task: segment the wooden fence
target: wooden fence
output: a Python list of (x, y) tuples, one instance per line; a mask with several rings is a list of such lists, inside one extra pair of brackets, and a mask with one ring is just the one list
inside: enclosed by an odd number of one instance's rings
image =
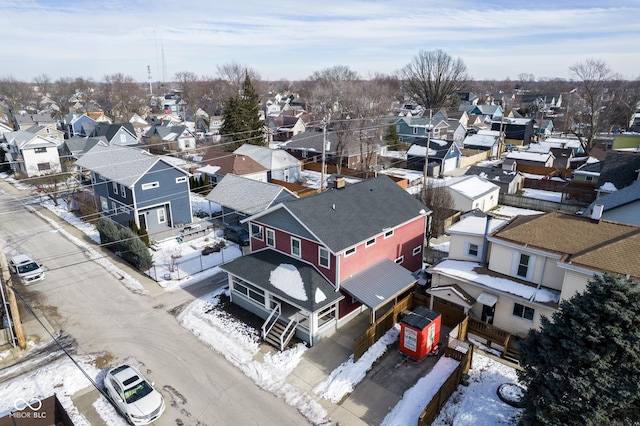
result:
[[(460, 363), (447, 379), (425, 407), (419, 417), (418, 422), (418, 426), (427, 426), (431, 425), (450, 396), (457, 388), (462, 379), (463, 375), (467, 373), (471, 366), (473, 355), (473, 346), (452, 339), (446, 347), (444, 356), (458, 360)], [(466, 351), (462, 349), (462, 345), (466, 347)]]
[(354, 346), (354, 362), (358, 360), (366, 351), (370, 347), (386, 333), (390, 329), (397, 323), (402, 312), (409, 310), (418, 305), (428, 305), (428, 298), (414, 293), (411, 293), (399, 301), (384, 314), (361, 335), (355, 339)]

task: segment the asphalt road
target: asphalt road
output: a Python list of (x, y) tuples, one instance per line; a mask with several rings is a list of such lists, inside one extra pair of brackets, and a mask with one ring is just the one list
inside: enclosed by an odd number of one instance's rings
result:
[[(214, 283), (201, 283), (170, 293), (165, 292), (154, 282), (143, 277), (137, 277), (149, 292), (147, 296), (134, 294), (106, 269), (91, 260), (83, 251), (59, 232), (52, 232), (52, 226), (34, 213), (29, 213), (17, 199), (23, 202), (26, 195), (2, 182), (0, 186), (7, 192), (0, 193), (0, 233), (6, 242), (5, 251), (18, 251), (28, 253), (43, 263), (47, 270), (46, 280), (21, 289), (28, 303), (44, 315), (55, 330), (62, 330), (77, 341), (77, 354), (99, 355), (102, 369), (128, 359), (134, 359), (143, 364), (142, 371), (164, 395), (168, 408), (155, 425), (298, 425), (309, 423), (296, 410), (271, 394), (260, 389), (247, 377), (178, 324), (174, 314), (179, 307), (214, 288)], [(102, 396), (95, 390), (80, 398), (89, 403), (79, 404), (79, 410), (87, 415), (92, 423), (99, 421), (90, 404)], [(77, 230), (57, 219), (64, 229), (87, 242)]]

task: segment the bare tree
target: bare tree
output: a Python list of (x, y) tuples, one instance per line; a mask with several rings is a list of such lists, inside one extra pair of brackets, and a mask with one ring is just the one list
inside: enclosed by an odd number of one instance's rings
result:
[(612, 72), (604, 61), (595, 59), (588, 59), (583, 62), (577, 63), (573, 65), (569, 68), (571, 73), (581, 84), (581, 88), (580, 93), (585, 103), (585, 111), (574, 111), (574, 115), (580, 113), (579, 119), (580, 123), (577, 129), (573, 129), (573, 132), (579, 139), (583, 149), (588, 154), (595, 144), (595, 137), (601, 130), (603, 122), (602, 108), (604, 104), (603, 96), (605, 91), (605, 82), (612, 78)]
[(261, 76), (256, 70), (235, 62), (231, 62), (217, 66), (218, 76), (229, 83), (231, 91), (225, 99), (227, 99), (232, 96), (237, 96), (240, 92), (244, 84), (247, 74), (257, 92), (262, 93), (259, 83), (261, 80)]
[(412, 61), (401, 70), (401, 75), (407, 94), (420, 105), (427, 109), (436, 109), (447, 107), (456, 102), (456, 95), (463, 87), (468, 78), (466, 66), (460, 58), (455, 59), (440, 49), (431, 51), (421, 51), (414, 57)]
[(44, 97), (48, 97), (50, 95), (50, 91), (52, 84), (51, 80), (47, 74), (42, 74), (35, 77), (34, 80), (35, 85), (38, 92), (38, 106), (40, 106), (41, 102)]
[(143, 114), (148, 104), (147, 96), (146, 92), (142, 86), (135, 82), (132, 76), (118, 73), (104, 76), (104, 82), (100, 87), (98, 100), (104, 110), (109, 114), (117, 121), (127, 121), (133, 113)]
[(450, 217), (453, 211), (453, 199), (448, 189), (443, 185), (434, 185), (433, 180), (428, 180), (419, 196), (421, 201), (432, 211), (431, 218), (431, 224), (428, 228), (426, 237), (429, 242), (432, 237), (437, 237), (443, 234), (446, 220)]
[(34, 93), (29, 83), (17, 80), (12, 76), (7, 76), (0, 79), (0, 100), (3, 100), (9, 107), (12, 111), (17, 112), (27, 107), (34, 98)]

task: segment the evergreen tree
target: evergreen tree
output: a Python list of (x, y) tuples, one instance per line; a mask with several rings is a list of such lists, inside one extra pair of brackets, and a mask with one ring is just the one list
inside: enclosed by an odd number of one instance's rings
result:
[(228, 151), (233, 151), (245, 143), (263, 146), (265, 142), (264, 136), (263, 123), (260, 119), (259, 97), (252, 85), (249, 77), (247, 73), (241, 92), (237, 95), (230, 98), (225, 104), (223, 112), (223, 123), (221, 127), (221, 131), (227, 143), (225, 146)]
[(631, 425), (640, 422), (640, 305), (640, 290), (637, 282), (622, 277), (607, 274), (592, 278), (585, 291), (561, 303), (551, 320), (543, 316), (540, 329), (530, 331), (529, 337), (520, 344), (520, 362), (524, 371), (518, 371), (519, 379), (527, 389), (523, 400), (524, 408), (520, 421), (522, 425)]
[(388, 148), (394, 151), (399, 150), (400, 146), (400, 139), (398, 134), (397, 129), (395, 124), (390, 124), (387, 128), (384, 136), (384, 140), (388, 143)]

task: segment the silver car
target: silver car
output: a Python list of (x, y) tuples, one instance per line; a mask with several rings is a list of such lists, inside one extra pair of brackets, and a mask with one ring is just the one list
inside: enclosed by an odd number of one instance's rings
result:
[(127, 419), (132, 425), (146, 425), (157, 419), (165, 411), (165, 404), (162, 396), (142, 375), (137, 369), (128, 365), (124, 364), (109, 370), (104, 380), (106, 390), (109, 396), (118, 409)]
[(20, 277), (26, 285), (45, 279), (45, 273), (41, 266), (30, 257), (24, 254), (20, 254), (11, 258), (9, 262), (9, 267), (12, 272)]

